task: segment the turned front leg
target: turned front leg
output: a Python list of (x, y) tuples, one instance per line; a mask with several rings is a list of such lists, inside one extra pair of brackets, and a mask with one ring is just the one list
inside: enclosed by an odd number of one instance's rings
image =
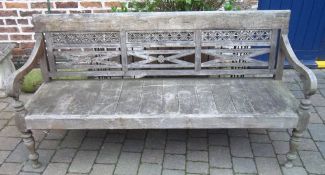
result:
[(303, 133), (307, 128), (307, 126), (309, 122), (310, 116), (309, 110), (311, 106), (311, 103), (309, 99), (305, 99), (301, 100), (298, 111), (299, 119), (297, 127), (293, 129), (292, 134), (290, 141), (290, 150), (288, 154), (287, 155), (287, 161), (285, 165), (285, 167), (289, 168), (293, 167), (293, 162), (297, 157), (297, 152), (302, 135), (303, 137)]
[(31, 162), (32, 162), (32, 166), (33, 168), (37, 168), (41, 167), (41, 163), (38, 161), (39, 155), (36, 151), (35, 148), (35, 140), (32, 134), (31, 130), (27, 130), (26, 128), (25, 121), (24, 117), (26, 116), (27, 112), (25, 108), (24, 109), (24, 105), (21, 101), (15, 100), (14, 107), (16, 113), (15, 118), (16, 125), (22, 134), (23, 141), (29, 152), (29, 156), (28, 157)]

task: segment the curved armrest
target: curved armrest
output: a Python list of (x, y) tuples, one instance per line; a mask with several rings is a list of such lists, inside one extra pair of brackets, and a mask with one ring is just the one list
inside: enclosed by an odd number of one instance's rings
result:
[(308, 98), (312, 95), (316, 93), (317, 89), (317, 79), (315, 75), (310, 69), (300, 62), (296, 55), (295, 54), (290, 44), (287, 34), (282, 34), (280, 40), (280, 44), (281, 50), (284, 54), (288, 61), (293, 67), (297, 72), (299, 72), (302, 78), (304, 87), (303, 89), (304, 91), (305, 97)]
[(44, 56), (45, 49), (44, 47), (44, 43), (42, 34), (38, 34), (35, 34), (36, 43), (32, 52), (26, 63), (19, 69), (9, 76), (5, 83), (7, 95), (14, 98), (18, 98), (19, 97), (20, 89), (20, 82), (24, 76), (37, 66), (38, 62), (38, 60)]

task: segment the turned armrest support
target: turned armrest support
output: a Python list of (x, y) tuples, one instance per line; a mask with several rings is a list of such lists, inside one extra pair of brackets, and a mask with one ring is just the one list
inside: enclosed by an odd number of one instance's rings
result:
[(317, 79), (314, 73), (307, 67), (299, 61), (299, 60), (295, 54), (290, 44), (287, 34), (283, 34), (282, 36), (281, 34), (280, 43), (281, 51), (283, 52), (285, 56), (288, 61), (293, 67), (301, 76), (303, 83), (303, 87), (305, 98), (308, 98), (312, 95), (316, 93), (317, 89)]
[(6, 92), (8, 96), (18, 99), (20, 91), (21, 81), (25, 75), (29, 73), (31, 70), (37, 66), (39, 59), (41, 59), (44, 55), (45, 51), (45, 47), (43, 38), (42, 34), (38, 33), (35, 36), (36, 42), (33, 50), (27, 61), (21, 68), (17, 70), (11, 75), (7, 79), (5, 84), (6, 88)]

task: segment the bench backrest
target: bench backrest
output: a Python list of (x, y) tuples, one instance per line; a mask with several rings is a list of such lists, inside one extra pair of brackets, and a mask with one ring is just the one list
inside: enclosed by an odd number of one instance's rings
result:
[(287, 33), (290, 15), (290, 11), (282, 10), (280, 11), (249, 11), (227, 12), (214, 11), (204, 12), (169, 12), (135, 13), (85, 14), (62, 14), (34, 15), (33, 20), (35, 32), (44, 34), (46, 44), (47, 62), (46, 67), (42, 69), (51, 77), (74, 76), (133, 76), (137, 77), (148, 76), (175, 76), (198, 75), (247, 75), (270, 76), (274, 75), (276, 69), (278, 37), (280, 33)]

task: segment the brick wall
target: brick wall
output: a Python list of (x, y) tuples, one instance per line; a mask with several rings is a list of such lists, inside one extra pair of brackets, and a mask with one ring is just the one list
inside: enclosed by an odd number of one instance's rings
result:
[[(24, 62), (28, 57), (31, 52), (34, 45), (34, 39), (33, 26), (31, 22), (31, 16), (34, 14), (43, 14), (47, 13), (47, 0), (0, 0), (0, 42), (12, 42), (16, 43), (16, 47), (13, 51), (14, 58), (14, 62), (19, 64)], [(110, 12), (111, 6), (119, 6), (120, 2), (123, 2), (123, 0), (112, 1), (108, 0), (50, 0), (51, 12), (54, 13), (105, 13)]]
[[(43, 14), (47, 13), (47, 0), (0, 0), (0, 42), (12, 42), (16, 43), (16, 47), (13, 51), (14, 61), (18, 65), (25, 62), (31, 52), (34, 45), (34, 39), (33, 26), (31, 22), (31, 16), (34, 14)], [(111, 7), (120, 5), (120, 2), (126, 2), (130, 0), (50, 0), (51, 9), (51, 13), (67, 13), (65, 14), (74, 13), (106, 13), (110, 12)], [(257, 0), (238, 0), (239, 2), (253, 4), (253, 5), (257, 3)]]

